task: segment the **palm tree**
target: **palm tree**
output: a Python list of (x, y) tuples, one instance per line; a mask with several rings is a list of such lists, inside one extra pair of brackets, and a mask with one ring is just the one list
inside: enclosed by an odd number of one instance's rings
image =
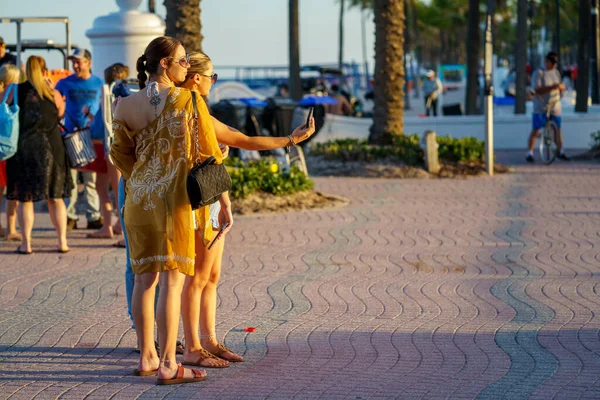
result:
[(293, 100), (300, 100), (303, 95), (300, 74), (299, 38), (299, 19), (298, 0), (289, 0), (289, 79), (290, 95)]
[(202, 51), (202, 45), (203, 35), (201, 34), (200, 7), (200, 0), (163, 0), (167, 11), (166, 16), (166, 35), (174, 37), (180, 40), (187, 52), (198, 51)]
[(344, 33), (344, 20), (345, 2), (344, 0), (340, 0), (340, 5), (339, 28), (339, 46), (338, 63), (340, 70), (342, 69), (343, 65), (343, 61), (344, 39), (343, 37)]
[(404, 91), (405, 72), (404, 67), (404, 28), (405, 24), (404, 5), (404, 0), (375, 0), (374, 5), (375, 37), (374, 107), (373, 114), (373, 123), (370, 129), (369, 142), (376, 144), (390, 144), (394, 135), (400, 135), (404, 134), (403, 125)]
[(591, 20), (590, 16), (591, 8), (590, 0), (579, 0), (579, 30), (578, 53), (577, 61), (579, 73), (576, 83), (576, 93), (577, 91), (575, 110), (577, 112), (587, 112), (589, 84), (589, 48), (590, 24)]
[(528, 7), (527, 0), (518, 0), (517, 7), (517, 39), (515, 45), (516, 88), (515, 105), (515, 114), (525, 114), (526, 110), (526, 84), (527, 78), (526, 74), (527, 54), (527, 15)]
[[(411, 7), (410, 0), (404, 0), (405, 21), (404, 40), (404, 53), (403, 62), (405, 73), (407, 72), (406, 55), (411, 53), (412, 47), (412, 15), (413, 11)], [(404, 107), (405, 110), (411, 110), (410, 97), (409, 93), (408, 86), (406, 86), (404, 102), (405, 102)], [(412, 67), (412, 56), (411, 58), (410, 71), (413, 85), (415, 85), (414, 69)]]
[(473, 115), (478, 114), (478, 105), (477, 101), (479, 89), (478, 86), (479, 58), (481, 42), (480, 37), (480, 0), (469, 0), (468, 17), (468, 26), (466, 42), (467, 44), (467, 73), (465, 109), (467, 115)]
[(413, 54), (415, 57), (417, 64), (416, 71), (414, 67), (414, 62), (411, 62), (410, 71), (413, 81), (414, 97), (419, 99), (420, 95), (420, 80), (419, 73), (421, 62), (420, 57), (421, 51), (421, 47), (418, 41), (419, 36), (418, 17), (417, 0), (409, 0), (410, 8), (411, 24), (411, 32), (412, 30), (411, 38)]

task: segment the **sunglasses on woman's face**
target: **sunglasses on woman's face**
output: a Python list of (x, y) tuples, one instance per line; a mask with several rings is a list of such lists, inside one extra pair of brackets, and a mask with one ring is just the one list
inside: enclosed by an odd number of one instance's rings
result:
[(216, 83), (218, 79), (218, 74), (214, 73), (215, 74), (201, 74), (199, 75), (211, 78), (211, 82), (213, 85), (216, 84)]
[[(190, 61), (190, 56), (191, 55), (187, 54), (185, 56), (179, 59), (177, 59), (177, 62), (184, 68), (189, 68), (190, 66), (189, 59)], [(176, 59), (176, 57), (168, 57), (168, 59)]]

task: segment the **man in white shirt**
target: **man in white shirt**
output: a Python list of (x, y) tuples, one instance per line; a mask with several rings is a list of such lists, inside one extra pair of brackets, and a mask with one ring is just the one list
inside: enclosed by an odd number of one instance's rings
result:
[(533, 152), (539, 132), (547, 123), (547, 108), (550, 104), (550, 120), (554, 121), (558, 127), (557, 147), (559, 151), (558, 158), (569, 161), (562, 148), (561, 117), (562, 112), (561, 103), (561, 95), (565, 88), (560, 72), (557, 68), (558, 58), (556, 52), (549, 52), (545, 58), (545, 69), (540, 68), (533, 73), (532, 80), (532, 90), (534, 93), (533, 103), (532, 130), (528, 142), (528, 152), (526, 158), (527, 162), (535, 162)]

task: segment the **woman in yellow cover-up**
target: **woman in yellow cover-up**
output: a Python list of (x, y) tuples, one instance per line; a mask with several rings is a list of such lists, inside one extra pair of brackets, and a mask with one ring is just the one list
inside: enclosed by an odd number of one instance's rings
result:
[[(189, 59), (179, 41), (169, 37), (159, 37), (152, 41), (137, 62), (138, 77), (141, 91), (119, 101), (115, 110), (113, 129), (115, 138), (110, 154), (112, 161), (127, 181), (126, 188), (127, 197), (124, 206), (124, 217), (129, 241), (132, 266), (135, 276), (133, 311), (140, 350), (140, 361), (134, 373), (138, 375), (158, 375), (157, 384), (187, 383), (205, 379), (206, 372), (186, 369), (176, 363), (176, 344), (181, 304), (181, 294), (185, 275), (194, 275), (195, 246), (204, 246), (213, 236), (208, 206), (192, 212), (186, 189), (186, 178), (194, 163), (196, 151), (192, 134), (198, 134), (200, 158), (215, 157), (219, 164), (222, 160), (211, 119), (203, 101), (197, 101), (199, 116), (197, 123), (193, 117), (192, 92), (174, 85), (185, 80)], [(157, 282), (160, 286), (156, 315), (161, 356), (159, 361), (153, 338), (154, 312), (154, 297)], [(228, 194), (224, 193), (220, 201), (224, 218), (232, 224), (231, 205)]]

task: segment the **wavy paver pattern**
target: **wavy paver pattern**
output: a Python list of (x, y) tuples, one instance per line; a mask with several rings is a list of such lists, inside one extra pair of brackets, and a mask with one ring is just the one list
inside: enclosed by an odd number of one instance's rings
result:
[[(227, 243), (219, 294), (218, 333), (226, 345), (244, 355), (247, 361), (223, 370), (208, 370), (209, 378), (204, 383), (167, 387), (154, 386), (154, 378), (134, 377), (136, 339), (126, 312), (123, 250), (111, 247), (112, 241), (88, 242), (81, 231), (71, 233), (72, 252), (62, 255), (51, 252), (55, 242), (48, 216), (40, 213), (36, 221), (34, 256), (13, 255), (15, 244), (0, 243), (0, 399), (103, 398), (324, 398), (579, 399), (600, 399), (600, 165), (559, 163), (551, 166), (520, 166), (514, 174), (458, 180), (392, 180), (317, 178), (318, 190), (346, 197), (352, 202), (345, 208), (237, 218)], [(248, 325), (257, 328), (252, 334), (243, 331)]]

